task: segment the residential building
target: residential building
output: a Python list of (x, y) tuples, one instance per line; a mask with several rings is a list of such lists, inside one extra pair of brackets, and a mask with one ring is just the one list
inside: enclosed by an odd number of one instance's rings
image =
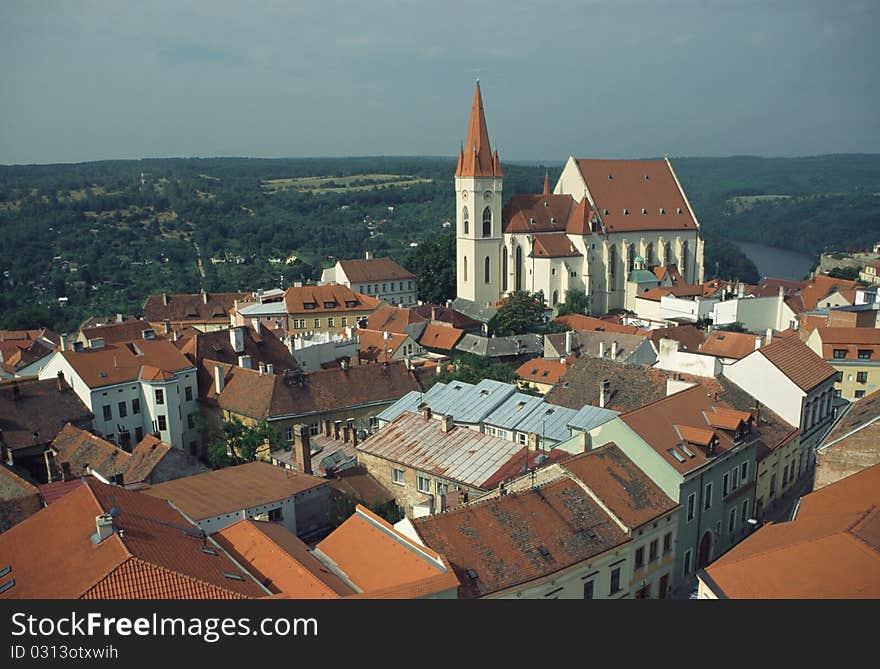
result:
[(418, 341), (429, 320), (423, 316), (414, 308), (396, 307), (385, 304), (379, 306), (375, 312), (368, 317), (366, 327), (371, 330), (391, 332), (401, 334), (408, 334)]
[(478, 333), (483, 331), (483, 323), (468, 316), (460, 312), (449, 306), (438, 305), (427, 303), (422, 303), (412, 309), (416, 314), (424, 318), (428, 321), (440, 324), (445, 324), (469, 332)]
[(279, 523), (301, 538), (307, 539), (323, 533), (329, 528), (329, 509), (330, 489), (327, 481), (304, 473), (295, 472), (259, 461), (207, 472), (154, 485), (144, 491), (149, 495), (169, 500), (180, 512), (207, 533), (216, 532), (241, 519), (267, 520)]
[(454, 350), (465, 334), (463, 330), (445, 325), (442, 325), (431, 322), (424, 327), (418, 339), (418, 343), (425, 348), (446, 353), (450, 353)]
[(518, 378), (517, 385), (524, 390), (531, 390), (538, 393), (543, 394), (549, 391), (567, 371), (574, 358), (561, 357), (552, 359), (542, 358), (536, 358), (525, 362), (517, 368), (516, 373)]
[(286, 340), (300, 368), (304, 371), (313, 371), (340, 366), (344, 363), (352, 363), (358, 361), (360, 350), (359, 340), (356, 327), (350, 326), (345, 334), (340, 334), (325, 332), (309, 332), (297, 335), (287, 335)]
[(169, 321), (171, 329), (178, 329), (186, 326), (205, 332), (221, 329), (227, 329), (230, 325), (230, 313), (236, 300), (245, 300), (250, 297), (250, 293), (208, 293), (204, 291), (196, 294), (173, 294), (149, 295), (143, 306), (144, 320), (149, 321), (155, 330), (165, 329), (165, 321)]
[(725, 403), (715, 400), (711, 389), (702, 385), (697, 385), (623, 414), (589, 431), (590, 448), (614, 442), (667, 496), (681, 505), (677, 540), (676, 581), (686, 586), (692, 581), (695, 570), (702, 568), (744, 537), (754, 508), (757, 443), (762, 433), (751, 413), (734, 409)]
[(865, 469), (880, 463), (880, 391), (875, 391), (869, 395), (850, 404), (843, 409), (833, 427), (817, 449), (814, 489), (817, 490)]
[(859, 273), (859, 280), (863, 282), (876, 285), (880, 284), (880, 261), (876, 261), (865, 265)]
[(788, 522), (767, 524), (699, 574), (698, 598), (705, 599), (831, 599), (880, 598), (880, 552), (878, 548), (876, 520), (877, 508), (880, 503), (880, 465), (875, 465), (804, 496), (801, 500), (794, 519)]
[(420, 344), (407, 334), (399, 334), (388, 331), (378, 331), (366, 329), (357, 329), (357, 335), (359, 342), (359, 355), (361, 364), (370, 363), (408, 360), (411, 355), (420, 354), (423, 350)]
[(48, 360), (48, 356), (55, 348), (60, 340), (59, 336), (46, 328), (18, 331), (0, 330), (0, 379), (37, 375)]
[(708, 333), (706, 340), (699, 347), (698, 352), (718, 358), (721, 365), (729, 365), (758, 349), (763, 343), (763, 338), (759, 335), (747, 333), (732, 332), (716, 329)]
[[(154, 325), (144, 319), (124, 318), (120, 313), (114, 319), (100, 318), (90, 318), (82, 324), (72, 341), (79, 341), (87, 348), (90, 340), (103, 339), (105, 344), (123, 343), (143, 338), (143, 331), (152, 329), (155, 333)], [(161, 333), (165, 333), (165, 325), (163, 321)], [(69, 348), (65, 344), (64, 348)]]
[(43, 505), (40, 496), (40, 491), (34, 484), (24, 478), (4, 463), (0, 462), (0, 534), (6, 531), (41, 509)]
[(320, 285), (336, 284), (348, 287), (353, 291), (373, 297), (387, 303), (406, 307), (415, 306), (417, 302), (417, 287), (415, 275), (388, 258), (373, 258), (372, 252), (367, 251), (365, 259), (338, 260), (333, 268), (323, 270)]
[(834, 418), (833, 406), (834, 384), (837, 371), (797, 338), (792, 337), (786, 338), (778, 337), (724, 369), (724, 374), (746, 392), (766, 406), (787, 423), (800, 429), (800, 442), (801, 452), (797, 469), (800, 475), (812, 474), (815, 458), (815, 448), (830, 426)]
[(91, 341), (88, 349), (74, 343), (74, 350), (58, 350), (40, 373), (40, 379), (55, 379), (60, 374), (94, 415), (93, 432), (129, 450), (147, 434), (156, 434), (162, 441), (192, 454), (200, 452), (201, 433), (198, 427), (198, 391), (195, 365), (170, 341), (151, 338), (107, 345), (100, 339)]
[(164, 500), (87, 478), (67, 494), (0, 535), (0, 553), (4, 566), (10, 569), (0, 579), (0, 599), (238, 599), (264, 597), (272, 593), (183, 514)]
[(859, 327), (818, 327), (810, 335), (806, 343), (814, 352), (828, 362), (837, 372), (834, 388), (834, 395), (851, 401), (860, 399), (880, 388), (880, 329)]
[(544, 335), (544, 357), (585, 356), (604, 358), (621, 363), (641, 365), (653, 365), (657, 359), (657, 352), (646, 334), (626, 334), (612, 331), (596, 330), (571, 330), (561, 333)]
[(71, 423), (82, 428), (91, 429), (94, 415), (73, 390), (64, 378), (40, 380), (32, 377), (0, 382), (0, 460), (17, 466), (28, 472), (32, 480), (40, 480), (41, 473), (45, 471), (44, 452), (65, 424)]
[(880, 327), (880, 305), (876, 302), (868, 302), (870, 303), (857, 304), (829, 309), (827, 318), (824, 324), (828, 327), (839, 327), (848, 328), (852, 327), (867, 328), (876, 328)]
[[(486, 337), (466, 332), (454, 347), (456, 353), (467, 353), (481, 357), (514, 360), (521, 357), (541, 355), (543, 350), (543, 342), (542, 335), (536, 334), (526, 334), (507, 336), (498, 336)], [(425, 341), (428, 329), (421, 342)]]
[[(255, 328), (261, 325), (267, 329), (283, 332), (288, 332), (290, 327), (286, 305), (284, 299), (285, 291), (278, 289), (267, 290), (259, 289), (250, 296), (243, 300), (236, 299), (230, 312), (230, 322), (233, 327), (238, 326), (251, 325)], [(300, 286), (301, 282), (294, 285)]]
[(599, 313), (625, 306), (626, 282), (638, 255), (644, 258), (647, 266), (676, 264), (687, 282), (701, 283), (703, 271), (703, 244), (699, 231), (700, 225), (668, 160), (592, 160), (569, 158), (552, 193), (547, 179), (541, 195), (514, 195), (502, 209), (503, 172), (498, 152), (491, 149), (479, 84), (476, 85), (466, 141), (460, 152), (455, 174), (457, 257), (457, 296), (485, 306), (516, 290), (542, 291), (548, 304), (554, 307), (570, 288), (584, 291), (589, 297), (592, 312)]
[(355, 292), (346, 286), (338, 285), (326, 285), (322, 286), (296, 286), (288, 288), (285, 293), (284, 300), (288, 316), (289, 330), (292, 335), (300, 334), (304, 332), (318, 332), (345, 333), (348, 327), (356, 326), (359, 321), (367, 319), (378, 307), (381, 303), (378, 298)]

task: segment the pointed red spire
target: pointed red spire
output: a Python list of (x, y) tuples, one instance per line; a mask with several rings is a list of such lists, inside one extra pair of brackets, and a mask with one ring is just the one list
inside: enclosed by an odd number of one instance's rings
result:
[[(479, 82), (477, 81), (474, 95), (473, 104), (465, 147), (461, 163), (457, 168), (455, 176), (500, 176), (500, 162), (496, 152), (494, 158), (491, 150), (484, 112)], [(498, 170), (496, 174), (496, 163)]]
[(497, 148), (494, 152), (493, 159), (493, 166), (494, 174), (497, 178), (502, 176), (502, 171), (499, 154)]
[(549, 175), (548, 173), (545, 173), (545, 176), (543, 188), (543, 195), (546, 196), (550, 194)]

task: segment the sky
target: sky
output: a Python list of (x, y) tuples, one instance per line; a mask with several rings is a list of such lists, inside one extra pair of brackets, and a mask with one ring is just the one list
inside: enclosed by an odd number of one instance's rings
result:
[(476, 0), (412, 1), (191, 0), (0, 0), (0, 164), (75, 162), (104, 159), (209, 156), (285, 157), (395, 155), (455, 155), (466, 132), (475, 79), (480, 78), (490, 137), (504, 160), (564, 161), (569, 155), (599, 158), (754, 155), (791, 156), (880, 151), (880, 0), (773, 1), (703, 0)]

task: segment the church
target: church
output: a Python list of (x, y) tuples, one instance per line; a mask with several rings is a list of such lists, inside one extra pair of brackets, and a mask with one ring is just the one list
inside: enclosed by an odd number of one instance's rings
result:
[[(562, 302), (568, 289), (582, 290), (589, 298), (591, 314), (603, 314), (612, 309), (632, 308), (636, 295), (660, 284), (664, 276), (676, 275), (689, 284), (703, 283), (703, 245), (698, 220), (668, 159), (642, 160), (569, 159), (552, 191), (546, 177), (542, 194), (515, 195), (502, 207), (503, 173), (498, 151), (491, 148), (480, 87), (477, 81), (466, 141), (459, 153), (455, 175), (456, 213), (457, 296), (484, 306), (496, 302), (512, 291), (541, 292), (551, 308)], [(656, 283), (645, 279), (650, 273), (657, 277)]]

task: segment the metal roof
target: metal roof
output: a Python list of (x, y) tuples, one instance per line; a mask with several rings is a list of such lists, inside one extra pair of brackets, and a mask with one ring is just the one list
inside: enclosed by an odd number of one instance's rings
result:
[(467, 333), (454, 348), (455, 351), (470, 353), (485, 357), (494, 357), (513, 356), (530, 353), (539, 353), (543, 351), (543, 343), (542, 336), (538, 334), (526, 334), (503, 337), (484, 337)]
[(552, 440), (557, 442), (567, 440), (572, 436), (567, 424), (578, 414), (575, 410), (547, 403), (538, 406), (517, 425), (516, 430), (520, 432), (534, 432), (539, 434), (543, 439)]
[(516, 392), (516, 386), (489, 379), (484, 379), (476, 385), (457, 396), (455, 405), (442, 412), (452, 416), (455, 422), (478, 424), (497, 407), (508, 398)]
[(443, 432), (439, 421), (424, 419), (421, 415), (406, 412), (387, 425), (369, 439), (358, 445), (358, 450), (417, 470), (471, 486), (481, 487), (523, 449), (522, 445), (480, 432), (457, 426), (447, 432)]
[(499, 405), (482, 421), (486, 424), (512, 430), (539, 405), (545, 404), (544, 400), (540, 397), (525, 394), (520, 392), (516, 392)]
[(288, 314), (285, 302), (282, 300), (277, 302), (261, 303), (256, 303), (238, 307), (238, 313), (243, 316), (258, 315), (284, 315)]
[(486, 323), (497, 313), (497, 308), (486, 306), (482, 306), (476, 302), (459, 297), (456, 297), (451, 306), (455, 310), (475, 320)]
[(612, 419), (617, 416), (619, 412), (590, 405), (584, 405), (568, 423), (568, 427), (582, 431), (587, 431)]

